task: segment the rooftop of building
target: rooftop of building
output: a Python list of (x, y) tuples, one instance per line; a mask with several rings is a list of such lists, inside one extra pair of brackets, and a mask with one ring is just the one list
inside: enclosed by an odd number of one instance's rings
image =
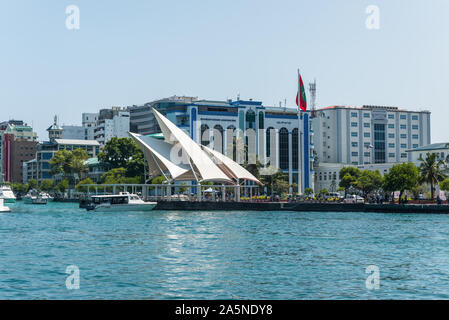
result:
[(58, 144), (71, 145), (86, 145), (99, 146), (100, 144), (98, 141), (94, 140), (89, 140), (71, 139), (55, 139), (55, 142)]
[(423, 146), (420, 147), (407, 150), (405, 151), (408, 152), (416, 152), (427, 151), (444, 150), (449, 149), (449, 142), (445, 142), (443, 143), (434, 143), (429, 145)]
[(330, 106), (317, 109), (320, 110), (341, 109), (367, 110), (371, 110), (375, 109), (380, 110), (378, 109), (394, 112), (423, 112), (430, 113), (430, 111), (428, 110), (410, 110), (404, 109), (394, 106), (382, 106), (372, 105), (354, 106), (350, 106), (332, 105), (334, 106)]

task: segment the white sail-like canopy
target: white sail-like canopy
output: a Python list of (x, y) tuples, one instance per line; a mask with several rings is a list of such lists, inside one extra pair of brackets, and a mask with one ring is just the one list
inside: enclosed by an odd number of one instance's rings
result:
[(152, 176), (162, 174), (168, 179), (175, 181), (195, 180), (199, 182), (207, 181), (234, 184), (236, 180), (249, 180), (261, 184), (252, 174), (231, 159), (214, 150), (200, 145), (195, 142), (182, 130), (153, 108), (152, 110), (164, 136), (164, 141), (158, 139), (133, 133), (129, 133), (143, 151), (147, 160), (149, 168), (149, 172)]
[(250, 172), (228, 157), (217, 151), (212, 149), (205, 146), (201, 147), (216, 161), (214, 161), (223, 171), (227, 173), (228, 177), (230, 175), (235, 179), (252, 181), (262, 185), (262, 183), (252, 174)]

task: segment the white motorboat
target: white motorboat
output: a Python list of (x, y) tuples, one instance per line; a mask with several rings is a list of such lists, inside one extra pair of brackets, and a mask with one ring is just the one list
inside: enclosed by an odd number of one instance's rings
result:
[(10, 186), (6, 185), (0, 185), (0, 199), (4, 199), (4, 203), (14, 203), (16, 202), (16, 198)]
[(4, 199), (2, 198), (0, 198), (0, 213), (5, 212), (9, 212), (11, 211), (9, 207), (5, 206), (4, 205)]
[(21, 199), (25, 202), (23, 203), (32, 204), (36, 204), (43, 205), (47, 204), (49, 198), (48, 197), (46, 193), (41, 193), (38, 191), (34, 189), (32, 190), (31, 190)]
[(86, 209), (89, 211), (107, 212), (110, 211), (150, 211), (156, 206), (157, 202), (146, 202), (141, 199), (137, 195), (126, 192), (122, 192), (117, 195), (101, 195), (91, 196), (91, 201), (87, 204)]

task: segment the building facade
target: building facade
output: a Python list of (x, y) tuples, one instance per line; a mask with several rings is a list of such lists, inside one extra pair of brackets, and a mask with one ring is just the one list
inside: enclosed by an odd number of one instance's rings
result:
[(194, 141), (203, 145), (207, 145), (231, 158), (241, 164), (248, 163), (254, 163), (256, 159), (264, 166), (272, 166), (280, 168), (288, 177), (289, 185), (296, 184), (299, 192), (303, 192), (306, 188), (313, 188), (313, 164), (314, 156), (313, 131), (311, 127), (310, 114), (301, 112), (298, 117), (297, 108), (287, 108), (262, 106), (262, 102), (249, 100), (224, 101), (202, 100), (192, 97), (175, 97), (158, 100), (139, 107), (135, 106), (129, 108), (131, 116), (131, 122), (130, 126), (133, 132), (146, 135), (162, 132), (151, 110), (152, 106), (180, 128), (187, 132)]
[(31, 127), (21, 121), (11, 120), (0, 124), (0, 172), (3, 176), (4, 180), (9, 182), (18, 183), (22, 182), (22, 166), (24, 162), (34, 158), (36, 151), (37, 135)]
[(95, 125), (94, 132), (94, 140), (98, 141), (102, 146), (113, 137), (122, 138), (129, 137), (128, 133), (130, 130), (130, 112), (125, 109), (118, 107), (113, 107), (110, 109), (101, 109), (99, 115)]
[(430, 111), (409, 111), (393, 107), (370, 106), (356, 107), (346, 107), (334, 106), (317, 110), (316, 117), (313, 122), (313, 128), (316, 134), (315, 136), (316, 150), (319, 163), (335, 163), (356, 165), (390, 163), (394, 163), (411, 161), (411, 155), (407, 153), (408, 149), (417, 148), (429, 144), (431, 140), (430, 127)]
[(315, 164), (315, 192), (324, 189), (335, 191), (339, 184), (339, 170), (346, 166), (354, 166), (362, 170), (378, 170), (383, 175), (388, 172), (393, 165), (402, 162), (410, 162), (419, 163), (410, 150), (430, 144), (430, 111), (410, 111), (393, 107), (372, 106), (354, 107), (333, 106), (317, 110), (312, 126), (315, 132), (314, 140), (317, 160)]
[(94, 140), (74, 139), (62, 139), (63, 133), (63, 128), (58, 125), (56, 115), (53, 124), (47, 130), (49, 137), (49, 141), (45, 141), (37, 144), (35, 158), (22, 164), (22, 176), (25, 184), (32, 179), (37, 180), (40, 184), (43, 180), (52, 179), (50, 161), (56, 152), (63, 150), (71, 151), (77, 149), (81, 149), (85, 150), (90, 158), (96, 157), (100, 150), (100, 146), (99, 142)]

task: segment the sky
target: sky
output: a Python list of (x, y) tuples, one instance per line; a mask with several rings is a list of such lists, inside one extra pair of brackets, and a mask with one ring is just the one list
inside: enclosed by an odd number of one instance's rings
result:
[[(225, 1), (189, 0), (144, 1), (80, 0), (0, 0), (0, 120), (21, 119), (33, 126), (42, 140), (47, 138), (46, 128), (52, 124), (54, 114), (59, 116), (60, 124), (81, 125), (81, 112), (97, 112), (100, 108), (135, 105), (174, 95), (184, 95), (216, 100), (235, 99), (239, 93), (241, 98), (261, 101), (266, 105), (277, 105), (286, 98), (288, 106), (293, 106), (297, 90), (297, 71), (299, 67), (305, 83), (317, 80), (317, 106), (344, 105), (354, 106), (369, 105), (397, 106), (408, 110), (431, 110), (432, 142), (449, 141), (447, 94), (449, 90), (449, 0), (416, 1), (412, 0), (321, 0), (307, 1), (229, 0)], [(76, 5), (80, 11), (79, 30), (66, 28), (66, 6)], [(379, 7), (379, 29), (368, 29), (365, 24), (370, 15), (365, 11), (370, 4)]]

